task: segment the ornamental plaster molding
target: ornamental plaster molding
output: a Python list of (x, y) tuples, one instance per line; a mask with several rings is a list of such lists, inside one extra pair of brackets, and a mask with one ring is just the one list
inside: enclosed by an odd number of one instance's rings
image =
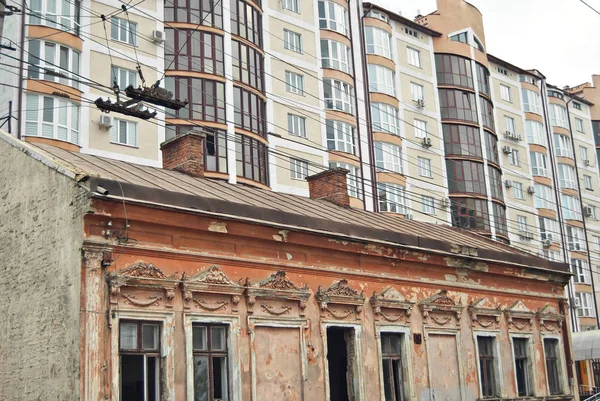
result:
[(245, 285), (246, 302), (248, 314), (254, 314), (254, 309), (257, 299), (272, 300), (279, 301), (279, 304), (272, 304), (262, 303), (260, 309), (271, 315), (277, 316), (290, 313), (292, 308), (289, 309), (285, 304), (286, 301), (293, 301), (298, 303), (298, 312), (299, 316), (304, 316), (308, 298), (310, 297), (310, 291), (307, 284), (302, 287), (298, 286), (288, 279), (285, 271), (281, 270), (272, 274), (259, 282), (251, 282), (247, 277)]
[(396, 288), (390, 286), (383, 289), (380, 293), (373, 292), (373, 294), (369, 299), (375, 315), (375, 320), (379, 321), (382, 319), (388, 322), (394, 323), (404, 321), (404, 323), (409, 323), (412, 312), (413, 302), (409, 302), (405, 298)]
[[(344, 319), (350, 317), (354, 311), (356, 318), (360, 317), (363, 307), (365, 301), (364, 292), (359, 292), (350, 287), (347, 280), (343, 279), (334, 283), (325, 290), (320, 285), (315, 295), (319, 304), (319, 308), (321, 312), (321, 317), (328, 315), (338, 319)], [(343, 311), (336, 311), (331, 308), (330, 305), (337, 305), (345, 307)]]

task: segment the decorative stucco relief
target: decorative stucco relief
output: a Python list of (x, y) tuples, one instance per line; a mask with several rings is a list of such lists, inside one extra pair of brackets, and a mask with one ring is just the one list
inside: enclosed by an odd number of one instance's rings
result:
[(234, 313), (238, 313), (238, 306), (244, 291), (244, 287), (230, 279), (217, 265), (213, 265), (191, 277), (182, 277), (180, 288), (182, 293), (184, 310), (190, 310), (194, 308), (207, 312)]
[(315, 294), (318, 302), (321, 313), (321, 318), (331, 317), (336, 319), (359, 318), (361, 314), (365, 300), (364, 293), (360, 293), (349, 286), (348, 281), (344, 279), (334, 283), (325, 290), (320, 286)]
[[(290, 315), (295, 308), (290, 305), (297, 304), (298, 316), (305, 316), (306, 303), (310, 295), (310, 291), (307, 285), (299, 287), (288, 279), (285, 271), (280, 270), (272, 274), (260, 282), (254, 283), (247, 279), (245, 284), (246, 302), (248, 314), (254, 314), (257, 299), (265, 300), (260, 305), (261, 311), (269, 315), (276, 316)], [(270, 300), (272, 302), (265, 302)]]
[(424, 324), (429, 325), (448, 327), (456, 328), (462, 316), (463, 308), (459, 301), (458, 305), (453, 299), (449, 297), (446, 290), (441, 290), (440, 292), (426, 299), (419, 302), (419, 308), (421, 309)]
[(373, 292), (373, 294), (369, 299), (375, 315), (375, 321), (379, 321), (383, 320), (392, 323), (396, 323), (409, 324), (412, 312), (413, 302), (408, 302), (401, 293), (392, 286), (384, 288), (380, 293)]
[(507, 308), (503, 311), (506, 317), (508, 322), (509, 329), (520, 331), (532, 331), (535, 316), (535, 312), (531, 311), (521, 300), (517, 300)]
[(500, 304), (494, 305), (486, 298), (482, 298), (470, 303), (467, 309), (471, 318), (472, 326), (485, 329), (499, 329), (499, 324), (501, 320), (502, 312), (502, 307)]

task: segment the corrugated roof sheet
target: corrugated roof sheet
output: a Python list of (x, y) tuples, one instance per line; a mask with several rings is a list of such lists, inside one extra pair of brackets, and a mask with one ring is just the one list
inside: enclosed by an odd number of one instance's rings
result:
[[(321, 219), (320, 229), (336, 233), (341, 225), (348, 225), (352, 227), (365, 228), (367, 233), (388, 232), (395, 234), (388, 238), (416, 237), (429, 240), (433, 244), (442, 242), (491, 251), (511, 256), (522, 255), (531, 261), (532, 255), (465, 230), (444, 225), (409, 220), (397, 215), (368, 212), (361, 209), (344, 208), (323, 200), (317, 200), (240, 185), (236, 185), (216, 180), (195, 178), (179, 172), (69, 151), (47, 145), (35, 144), (57, 162), (65, 166), (70, 166), (75, 170), (83, 170), (91, 176), (116, 181), (134, 186), (166, 191), (211, 200), (217, 200), (262, 210), (261, 216), (267, 221), (271, 220), (276, 224), (278, 215), (296, 215), (306, 219)], [(398, 244), (410, 244), (399, 240)], [(548, 262), (536, 256), (536, 260)], [(323, 221), (331, 223), (323, 226)], [(126, 193), (124, 197), (132, 197)]]

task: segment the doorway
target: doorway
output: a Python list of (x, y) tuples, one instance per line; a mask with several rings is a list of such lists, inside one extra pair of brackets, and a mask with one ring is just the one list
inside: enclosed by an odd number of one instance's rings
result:
[(329, 377), (328, 376), (329, 388), (329, 401), (356, 401), (358, 392), (358, 387), (356, 359), (356, 346), (354, 329), (345, 327), (329, 327), (327, 330), (327, 358)]

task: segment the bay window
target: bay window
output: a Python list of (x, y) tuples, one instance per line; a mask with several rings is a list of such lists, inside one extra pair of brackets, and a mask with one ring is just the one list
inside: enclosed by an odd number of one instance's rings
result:
[(466, 198), (451, 198), (452, 225), (455, 227), (490, 232), (490, 227), (488, 205), (486, 200)]
[(374, 142), (375, 154), (375, 158), (377, 171), (388, 172), (393, 172), (402, 174), (403, 170), (402, 165), (402, 159), (401, 148), (398, 146), (390, 143), (380, 142)]
[(55, 139), (70, 142), (75, 144), (79, 144), (80, 120), (80, 106), (65, 99), (29, 93), (26, 96), (25, 127), (25, 136), (38, 136), (51, 139)]
[(378, 186), (379, 212), (388, 212), (406, 214), (406, 209), (405, 188), (399, 184), (379, 183)]
[(268, 149), (266, 145), (254, 138), (244, 135), (236, 134), (236, 173), (238, 177), (242, 177), (268, 185)]
[(372, 119), (373, 129), (374, 131), (387, 133), (399, 136), (400, 134), (400, 129), (398, 117), (398, 109), (390, 105), (382, 103), (371, 103)]
[(493, 106), (491, 102), (483, 97), (480, 97), (481, 117), (483, 126), (491, 130), (495, 131), (495, 123), (494, 119)]
[(232, 75), (234, 80), (242, 82), (260, 91), (264, 90), (264, 56), (257, 50), (253, 47), (240, 41), (232, 40), (232, 62), (233, 70)]
[(266, 121), (265, 110), (265, 101), (255, 93), (243, 88), (235, 87), (234, 85), (234, 122), (237, 127), (256, 133), (262, 136), (266, 135), (266, 129), (265, 125)]
[(321, 50), (322, 68), (326, 68), (335, 69), (346, 73), (352, 75), (352, 60), (351, 49), (344, 44), (333, 40), (321, 39)]
[(501, 235), (508, 236), (507, 222), (506, 215), (506, 211), (505, 207), (497, 203), (493, 202), (492, 205), (492, 209), (494, 220), (496, 235)]
[(489, 80), (490, 74), (486, 67), (476, 62), (476, 68), (479, 92), (484, 94), (491, 97), (490, 85), (490, 81)]
[(566, 188), (577, 189), (577, 178), (575, 168), (569, 165), (565, 164), (558, 164), (557, 167), (558, 167), (559, 183), (561, 188)]
[(544, 130), (543, 124), (539, 122), (530, 120), (526, 120), (524, 126), (528, 144), (536, 144), (544, 146), (547, 146)]
[(464, 87), (474, 89), (474, 84), (471, 63), (469, 59), (458, 56), (445, 54), (436, 54), (435, 57), (436, 70), (438, 83), (441, 85), (450, 85)]
[(352, 114), (354, 114), (355, 101), (354, 94), (354, 89), (350, 84), (334, 79), (323, 79), (325, 108), (329, 109), (336, 110)]
[(458, 120), (478, 123), (477, 110), (475, 95), (473, 93), (450, 89), (439, 89), (440, 107), (441, 115), (442, 119)]
[(443, 124), (443, 128), (445, 151), (447, 155), (472, 156), (479, 158), (483, 158), (480, 133), (478, 129), (470, 126), (451, 124)]
[(320, 29), (327, 29), (335, 31), (344, 35), (348, 36), (349, 31), (348, 12), (346, 8), (340, 4), (330, 1), (322, 0), (318, 2), (319, 22)]
[(28, 24), (33, 25), (43, 25), (68, 32), (70, 31), (78, 37), (80, 33), (80, 20), (81, 0), (76, 0), (72, 1), (66, 0), (33, 0), (29, 3), (30, 13), (28, 19)]
[(471, 193), (483, 195), (486, 195), (486, 191), (484, 169), (484, 164), (465, 160), (446, 160), (449, 192), (454, 193)]
[(524, 111), (533, 113), (540, 114), (541, 106), (540, 96), (538, 93), (528, 89), (522, 89), (523, 102), (524, 106)]
[[(165, 31), (166, 40), (165, 45), (165, 65), (175, 70), (184, 70), (202, 72), (215, 75), (224, 76), (223, 36), (217, 35), (213, 33), (194, 30), (182, 29), (173, 29), (167, 28)], [(245, 56), (243, 60), (247, 63)]]
[[(211, 132), (204, 132), (206, 136), (206, 140), (204, 142), (204, 167), (206, 171), (212, 171), (216, 172), (227, 173), (228, 169), (227, 162), (227, 135), (225, 131), (215, 130)], [(175, 125), (167, 124), (165, 127), (165, 139), (168, 140), (178, 135), (182, 135), (190, 131), (197, 130), (200, 128), (193, 125)]]
[(553, 193), (552, 188), (545, 185), (535, 183), (534, 186), (535, 189), (534, 202), (536, 208), (541, 208), (555, 210), (555, 206), (554, 197)]
[(547, 155), (542, 153), (536, 152), (530, 152), (531, 165), (532, 175), (537, 176), (547, 177), (548, 175), (547, 159)]
[(552, 242), (556, 242), (561, 243), (561, 235), (559, 225), (557, 221), (555, 220), (543, 217), (539, 217), (540, 232), (540, 236), (541, 240), (551, 240)]
[(340, 121), (326, 120), (327, 145), (329, 150), (339, 151), (356, 155), (357, 151), (356, 140), (356, 129), (351, 125)]
[(367, 54), (372, 54), (379, 55), (386, 58), (391, 59), (392, 57), (392, 52), (391, 47), (392, 39), (390, 34), (384, 30), (375, 27), (367, 26), (365, 28)]
[(369, 90), (373, 92), (379, 92), (387, 94), (391, 96), (395, 96), (395, 86), (394, 79), (395, 73), (390, 69), (379, 65), (369, 64), (368, 68)]
[[(262, 14), (254, 7), (245, 1), (243, 0), (230, 0), (230, 6), (229, 8), (231, 16), (231, 31), (232, 35), (237, 35), (247, 40), (260, 47), (262, 44)], [(204, 4), (215, 2), (216, 8), (221, 9), (221, 0), (202, 0), (203, 5)], [(216, 15), (215, 16), (215, 20), (219, 22)], [(187, 10), (183, 10), (184, 14)], [(206, 16), (206, 13), (201, 14)]]
[[(173, 93), (175, 99), (188, 99), (189, 106), (173, 112), (169, 111), (167, 117), (176, 117), (186, 119), (199, 120), (222, 123), (226, 123), (225, 116), (225, 87), (224, 83), (202, 78), (178, 77), (167, 76), (165, 79), (165, 88)], [(235, 108), (240, 107), (236, 103)]]
[(490, 192), (491, 197), (496, 199), (503, 200), (503, 186), (501, 174), (500, 170), (488, 164), (488, 174), (490, 181), (490, 188), (491, 194)]
[(573, 153), (570, 139), (567, 135), (554, 134), (554, 138), (555, 152), (556, 156), (564, 157), (573, 158)]
[(573, 220), (577, 220), (581, 221), (582, 219), (581, 207), (579, 199), (575, 197), (569, 195), (561, 194), (562, 206), (562, 210), (564, 219)]
[[(164, 3), (164, 13), (166, 22), (179, 22), (188, 23), (196, 25), (210, 26), (221, 29), (223, 28), (223, 7), (222, 0), (166, 0)], [(231, 5), (235, 11), (237, 0), (232, 0)]]
[(577, 292), (576, 296), (578, 300), (579, 298), (581, 307), (577, 308), (577, 317), (595, 317), (595, 313), (593, 301), (593, 297), (591, 293), (587, 293)]
[(552, 126), (556, 126), (564, 128), (569, 129), (567, 114), (566, 108), (560, 105), (550, 103), (549, 107), (550, 117)]
[(572, 251), (586, 251), (587, 249), (586, 242), (586, 238), (584, 230), (580, 228), (568, 225), (566, 228), (567, 237), (568, 245), (568, 249)]
[[(43, 40), (30, 40), (28, 46), (28, 78), (33, 79), (41, 79), (49, 81), (56, 82), (76, 88), (79, 88), (80, 53), (66, 46)], [(56, 74), (62, 75), (58, 78)]]

